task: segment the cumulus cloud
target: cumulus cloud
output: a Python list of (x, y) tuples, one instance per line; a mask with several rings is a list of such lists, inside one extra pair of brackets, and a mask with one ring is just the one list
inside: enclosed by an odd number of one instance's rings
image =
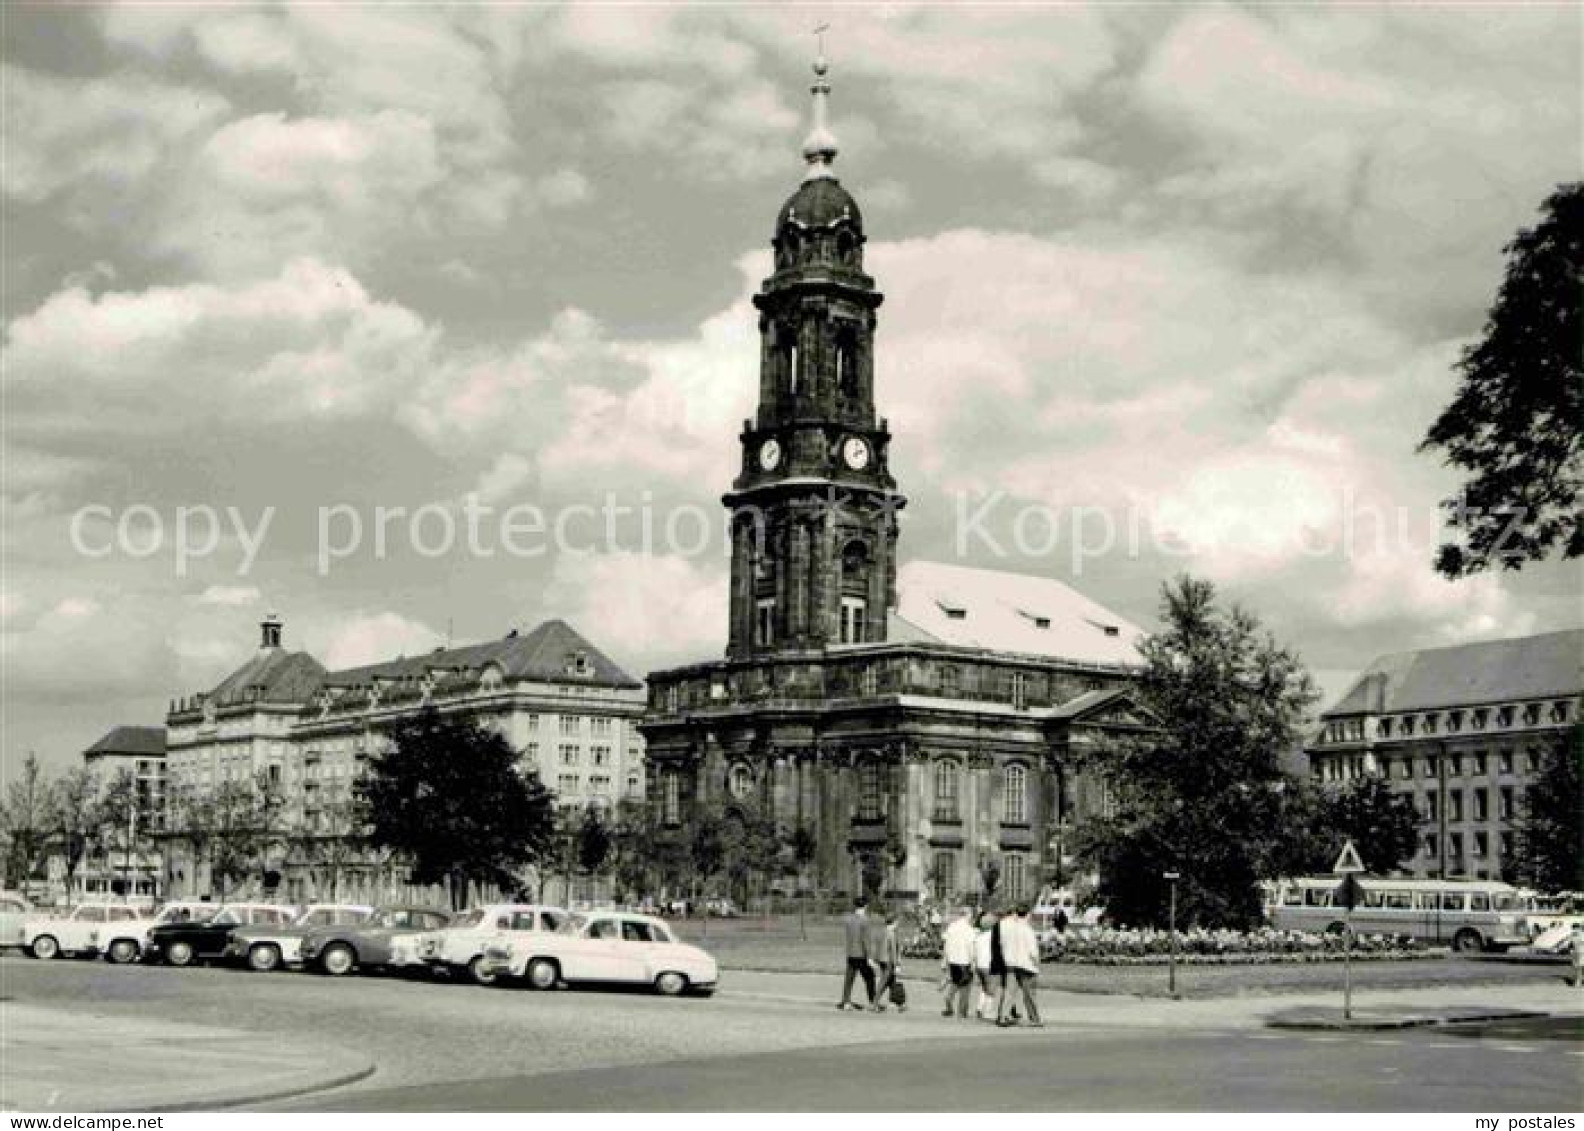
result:
[(80, 224), (92, 221), (105, 193), (141, 195), (151, 174), (175, 152), (192, 145), (229, 109), (226, 99), (212, 92), (125, 73), (74, 81), (11, 63), (0, 65), (0, 122), (6, 138), (5, 162), (0, 163), (0, 186), (6, 195), (34, 205), (61, 194), (71, 197), (70, 213)]
[(392, 611), (371, 612), (358, 611), (311, 623), (304, 632), (305, 647), (328, 668), (333, 670), (359, 666), (403, 655), (413, 655), (429, 651), (444, 642), (442, 635), (426, 624)]
[(373, 299), (351, 273), (311, 258), (289, 262), (276, 277), (234, 288), (197, 284), (93, 295), (78, 286), (61, 291), (7, 326), (3, 379), (14, 413), (38, 433), (113, 431), (122, 436), (177, 430), (207, 421), (266, 422), (355, 416), (399, 396), (423, 369), (435, 336), (418, 316), (401, 306)]
[(621, 656), (624, 663), (635, 665), (638, 670), (720, 655), (725, 643), (727, 580), (725, 559), (694, 559), (671, 554), (615, 553), (559, 558), (543, 598), (544, 607), (556, 610), (589, 638)]

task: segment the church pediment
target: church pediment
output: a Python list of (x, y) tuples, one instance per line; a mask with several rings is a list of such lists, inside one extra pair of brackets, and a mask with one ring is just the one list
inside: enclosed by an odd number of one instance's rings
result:
[(1088, 693), (1062, 705), (1054, 715), (1072, 727), (1126, 730), (1150, 729), (1158, 726), (1158, 720), (1139, 704), (1130, 688)]

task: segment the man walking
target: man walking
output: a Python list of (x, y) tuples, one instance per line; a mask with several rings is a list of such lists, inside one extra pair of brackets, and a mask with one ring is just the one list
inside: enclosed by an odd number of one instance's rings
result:
[(958, 1018), (967, 1018), (970, 993), (974, 977), (975, 931), (970, 921), (971, 908), (961, 907), (943, 933), (942, 963), (947, 979), (943, 1016), (952, 1016), (954, 1009)]
[(1033, 1027), (1043, 1027), (1035, 997), (1039, 965), (1039, 946), (1036, 934), (1027, 921), (1029, 910), (1027, 904), (1020, 904), (1001, 920), (999, 925), (1002, 959), (1006, 969), (997, 1020), (998, 1026), (1009, 1027), (1016, 1023), (1007, 1017), (1011, 1005), (1013, 980), (1021, 994), (1029, 1023)]
[(876, 913), (867, 913), (866, 953), (876, 976), (871, 993), (871, 1009), (876, 1012), (884, 1012), (886, 1007), (886, 995), (895, 965), (892, 950), (892, 938), (888, 923), (891, 917), (883, 907)]
[(846, 964), (841, 999), (837, 1006), (839, 1010), (864, 1008), (850, 1000), (855, 974), (861, 977), (866, 989), (870, 1006), (875, 1004), (875, 989), (873, 973), (870, 965), (867, 944), (867, 932), (868, 924), (865, 899), (861, 897), (855, 900), (854, 909), (843, 918)]

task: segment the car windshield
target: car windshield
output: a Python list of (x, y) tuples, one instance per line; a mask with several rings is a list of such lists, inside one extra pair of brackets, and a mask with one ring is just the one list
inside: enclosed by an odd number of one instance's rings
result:
[(580, 914), (572, 914), (555, 932), (562, 935), (580, 935), (588, 922), (588, 917)]
[(485, 914), (484, 909), (473, 909), (459, 914), (449, 922), (448, 927), (457, 928), (471, 928), (479, 926), (483, 921)]

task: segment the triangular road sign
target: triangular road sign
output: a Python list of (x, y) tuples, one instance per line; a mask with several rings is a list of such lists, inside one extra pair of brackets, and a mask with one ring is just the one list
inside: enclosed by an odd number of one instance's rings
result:
[(1359, 874), (1367, 871), (1353, 843), (1350, 838), (1345, 843), (1332, 869), (1334, 874)]

